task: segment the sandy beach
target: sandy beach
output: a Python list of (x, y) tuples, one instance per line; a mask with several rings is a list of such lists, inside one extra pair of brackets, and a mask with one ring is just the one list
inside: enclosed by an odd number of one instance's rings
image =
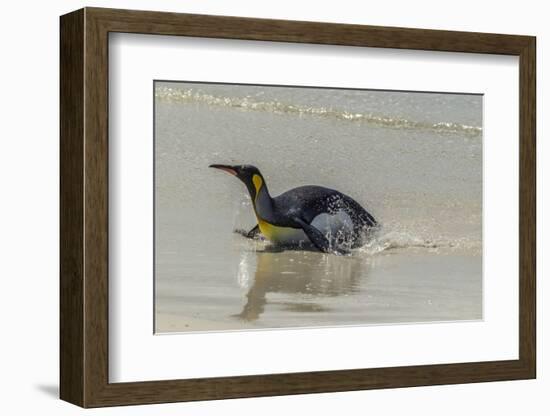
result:
[[(176, 83), (157, 83), (155, 110), (155, 313), (157, 333), (353, 325), (391, 324), (482, 319), (482, 169), (481, 96), (284, 88)], [(267, 242), (248, 240), (234, 233), (235, 229), (249, 230), (257, 223), (245, 186), (233, 177), (207, 168), (211, 163), (254, 164), (260, 168), (274, 196), (299, 185), (321, 185), (345, 192), (370, 211), (382, 226), (371, 242), (344, 257), (312, 251), (273, 250)]]
[(427, 251), (420, 248), (405, 253), (389, 250), (383, 254), (371, 256), (367, 262), (360, 256), (343, 257), (320, 253), (291, 251), (276, 253), (259, 250), (242, 252), (233, 276), (224, 286), (235, 286), (239, 289), (231, 301), (229, 293), (224, 296), (224, 301), (209, 306), (201, 305), (205, 298), (220, 296), (215, 293), (198, 293), (195, 300), (184, 302), (180, 300), (194, 297), (185, 294), (186, 285), (173, 282), (166, 287), (158, 287), (164, 295), (164, 303), (156, 309), (156, 333), (231, 330), (352, 325), (361, 325), (447, 321), (474, 320), (482, 319), (482, 288), (477, 273), (481, 265), (481, 257), (448, 248), (446, 253)]

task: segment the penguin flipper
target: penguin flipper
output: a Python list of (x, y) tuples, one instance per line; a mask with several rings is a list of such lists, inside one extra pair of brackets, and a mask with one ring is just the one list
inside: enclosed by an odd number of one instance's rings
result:
[(306, 235), (315, 246), (320, 250), (326, 253), (333, 253), (343, 255), (349, 252), (341, 248), (335, 248), (331, 247), (330, 242), (322, 232), (313, 226), (298, 218), (293, 219), (299, 224)]

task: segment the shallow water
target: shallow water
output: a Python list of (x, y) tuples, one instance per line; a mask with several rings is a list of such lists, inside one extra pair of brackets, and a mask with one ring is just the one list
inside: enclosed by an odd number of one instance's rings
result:
[[(155, 110), (155, 303), (157, 332), (348, 325), (481, 319), (482, 315), (482, 130), (482, 96), (461, 95), (172, 83), (157, 83)], [(256, 224), (244, 185), (231, 176), (206, 168), (210, 163), (253, 164), (260, 168), (273, 196), (296, 186), (314, 184), (337, 189), (357, 199), (383, 226), (372, 242), (348, 256), (338, 256), (311, 251), (276, 251), (265, 242), (248, 240), (232, 232), (236, 229), (250, 229)]]

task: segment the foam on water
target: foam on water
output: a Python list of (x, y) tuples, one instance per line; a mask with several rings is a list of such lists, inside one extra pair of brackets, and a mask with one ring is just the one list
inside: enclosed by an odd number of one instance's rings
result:
[(450, 239), (442, 236), (436, 237), (416, 235), (413, 233), (405, 231), (391, 231), (385, 232), (382, 230), (362, 247), (357, 250), (360, 254), (375, 255), (390, 251), (394, 251), (412, 249), (426, 250), (432, 253), (440, 252), (444, 250), (477, 251), (481, 250), (481, 243), (464, 238)]
[(353, 112), (327, 107), (321, 107), (306, 106), (278, 101), (260, 101), (251, 96), (237, 97), (218, 96), (191, 89), (164, 87), (160, 86), (155, 89), (155, 96), (157, 100), (175, 103), (202, 103), (213, 106), (227, 107), (251, 111), (270, 112), (284, 114), (295, 114), (299, 116), (311, 116), (335, 119), (345, 121), (359, 122), (371, 125), (395, 129), (407, 129), (424, 130), (447, 134), (454, 134), (459, 133), (471, 137), (479, 137), (482, 132), (482, 128), (478, 126), (468, 125), (449, 121), (432, 123), (370, 113)]

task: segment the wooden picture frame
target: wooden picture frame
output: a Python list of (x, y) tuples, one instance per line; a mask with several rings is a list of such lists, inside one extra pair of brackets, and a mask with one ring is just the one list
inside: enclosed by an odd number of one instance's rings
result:
[[(536, 248), (535, 54), (536, 48), (535, 37), (525, 36), (459, 32), (245, 18), (92, 8), (85, 8), (60, 17), (60, 53), (61, 79), (60, 104), (61, 163), (60, 262), (60, 395), (62, 399), (83, 407), (92, 407), (312, 393), (536, 378), (535, 280)], [(110, 383), (108, 377), (108, 100), (108, 36), (110, 32), (305, 43), (509, 55), (518, 56), (520, 69), (519, 115), (520, 123), (519, 248), (519, 360), (514, 360), (297, 373), (122, 383)]]

